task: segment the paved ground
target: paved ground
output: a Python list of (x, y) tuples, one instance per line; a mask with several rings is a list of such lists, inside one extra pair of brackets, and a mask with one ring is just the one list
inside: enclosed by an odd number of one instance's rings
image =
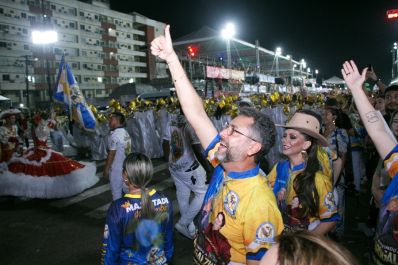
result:
[[(100, 259), (100, 252), (104, 222), (107, 209), (111, 200), (109, 185), (103, 181), (79, 195), (67, 199), (51, 200), (28, 199), (8, 197), (0, 197), (0, 265), (20, 265), (24, 264), (47, 265), (98, 264)], [(356, 196), (348, 194), (347, 214), (349, 218), (347, 222), (348, 231), (341, 241), (348, 249), (358, 257), (363, 264), (368, 264), (368, 254), (372, 239), (371, 237), (366, 237), (364, 231), (367, 232), (364, 225), (367, 214), (367, 207), (369, 199), (364, 195)], [(154, 160), (156, 174), (151, 185), (157, 189), (161, 190), (171, 198), (176, 209), (175, 214), (175, 221), (178, 217), (178, 206), (176, 202), (175, 189), (168, 172), (167, 167), (163, 160)], [(175, 255), (173, 264), (191, 264), (192, 250), (192, 242), (175, 232)], [(98, 171), (102, 172), (103, 162), (98, 162)]]

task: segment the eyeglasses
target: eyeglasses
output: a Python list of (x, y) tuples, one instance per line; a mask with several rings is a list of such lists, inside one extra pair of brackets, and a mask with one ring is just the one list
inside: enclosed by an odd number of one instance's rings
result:
[(226, 122), (223, 127), (223, 131), (224, 129), (229, 137), (230, 136), (235, 132), (252, 140), (256, 142), (260, 142), (260, 141), (253, 138), (243, 133), (238, 130), (237, 130), (233, 127), (235, 126), (228, 123), (230, 122)]

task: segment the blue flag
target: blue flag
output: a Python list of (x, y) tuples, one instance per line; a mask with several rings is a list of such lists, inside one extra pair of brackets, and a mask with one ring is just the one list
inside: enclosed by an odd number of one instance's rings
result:
[(81, 124), (84, 129), (89, 130), (94, 130), (96, 125), (96, 121), (95, 117), (86, 102), (84, 97), (81, 92), (77, 82), (69, 66), (65, 61), (64, 55), (62, 57), (61, 62), (57, 79), (56, 88), (54, 99), (65, 104), (68, 109), (69, 113), (73, 113), (74, 119)]

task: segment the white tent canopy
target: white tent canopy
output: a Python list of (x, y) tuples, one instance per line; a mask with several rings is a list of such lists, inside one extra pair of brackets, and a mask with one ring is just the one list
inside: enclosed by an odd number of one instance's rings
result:
[(8, 98), (0, 95), (0, 101), (2, 101), (11, 100)]
[(345, 81), (342, 79), (336, 76), (334, 76), (328, 79), (323, 81), (324, 84), (339, 85), (345, 84)]

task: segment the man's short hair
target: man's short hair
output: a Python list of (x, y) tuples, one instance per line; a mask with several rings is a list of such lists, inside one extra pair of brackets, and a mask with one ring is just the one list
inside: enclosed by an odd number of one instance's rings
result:
[(274, 122), (265, 114), (251, 107), (245, 107), (240, 110), (239, 116), (241, 115), (247, 117), (253, 118), (253, 123), (250, 129), (253, 138), (261, 141), (262, 149), (256, 154), (255, 158), (256, 162), (259, 162), (262, 156), (266, 155), (274, 145), (276, 136), (276, 130)]
[(387, 93), (390, 92), (394, 91), (398, 91), (398, 85), (392, 85), (388, 87), (387, 87), (384, 92), (384, 96), (386, 96)]
[(111, 116), (116, 118), (119, 121), (120, 125), (124, 126), (125, 124), (125, 116), (120, 112), (113, 112), (111, 115)]

